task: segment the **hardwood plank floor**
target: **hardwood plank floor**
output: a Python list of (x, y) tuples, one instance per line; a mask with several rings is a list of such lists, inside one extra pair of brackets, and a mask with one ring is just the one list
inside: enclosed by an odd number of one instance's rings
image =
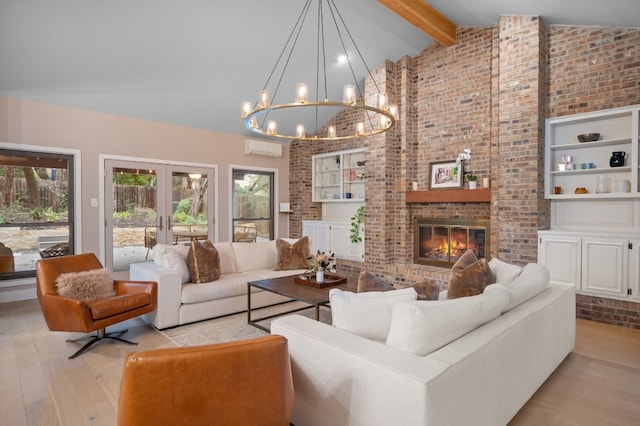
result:
[[(121, 372), (125, 355), (131, 351), (174, 346), (172, 342), (139, 319), (128, 321), (114, 329), (129, 328), (126, 338), (139, 342), (138, 347), (107, 341), (74, 360), (66, 359), (80, 344), (65, 343), (65, 339), (81, 337), (78, 333), (49, 332), (36, 300), (0, 304), (0, 424), (13, 426), (28, 425), (115, 425)], [(510, 425), (640, 425), (640, 331), (577, 319), (577, 335), (575, 349), (512, 420)]]

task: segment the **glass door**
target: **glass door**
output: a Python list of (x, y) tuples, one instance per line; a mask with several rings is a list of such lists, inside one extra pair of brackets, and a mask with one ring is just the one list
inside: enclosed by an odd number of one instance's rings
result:
[(154, 247), (158, 244), (176, 244), (193, 240), (213, 239), (213, 201), (209, 189), (215, 175), (213, 169), (198, 167), (166, 165), (151, 163), (116, 160), (106, 160), (105, 203), (105, 265), (116, 271), (127, 271), (131, 263), (141, 262), (150, 258)]
[(243, 170), (233, 170), (233, 214), (232, 225), (234, 242), (248, 242), (265, 241), (274, 239), (274, 172)]

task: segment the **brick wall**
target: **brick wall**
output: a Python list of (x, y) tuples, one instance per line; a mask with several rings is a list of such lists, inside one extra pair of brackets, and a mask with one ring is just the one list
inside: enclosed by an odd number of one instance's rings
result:
[[(415, 282), (426, 279), (436, 281), (445, 289), (450, 275), (448, 269), (412, 264), (414, 217), (489, 219), (491, 224), (490, 236), (491, 256), (522, 265), (537, 260), (537, 230), (548, 228), (550, 221), (550, 201), (544, 199), (544, 118), (640, 103), (640, 30), (634, 29), (547, 26), (536, 16), (502, 16), (491, 28), (458, 28), (456, 45), (446, 47), (433, 43), (413, 58), (406, 57), (395, 63), (385, 62), (374, 70), (374, 79), (400, 108), (400, 120), (389, 133), (347, 142), (311, 143), (293, 142), (291, 148), (292, 236), (300, 236), (302, 219), (321, 219), (320, 203), (311, 203), (311, 154), (361, 147), (367, 147), (365, 263), (340, 261), (338, 267), (343, 273), (356, 274), (364, 267), (391, 281)], [(416, 180), (423, 191), (428, 188), (429, 164), (434, 161), (453, 160), (465, 147), (472, 150), (472, 169), (478, 176), (491, 178), (492, 203), (452, 203), (406, 204), (405, 194), (409, 183)], [(355, 118), (342, 115), (332, 121), (338, 125), (351, 126)], [(372, 98), (375, 93), (372, 81), (366, 80), (366, 96)], [(638, 304), (631, 303), (628, 311), (638, 313)], [(584, 309), (585, 317), (598, 309)], [(629, 320), (619, 320), (628, 325), (634, 324)]]

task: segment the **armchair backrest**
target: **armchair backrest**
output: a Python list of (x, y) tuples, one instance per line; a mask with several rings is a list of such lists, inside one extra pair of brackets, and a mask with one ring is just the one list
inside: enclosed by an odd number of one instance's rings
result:
[(120, 391), (118, 421), (118, 426), (155, 425), (247, 425), (251, 424), (272, 425), (288, 425), (293, 407), (293, 387), (287, 341), (284, 337), (275, 335), (240, 341), (201, 346), (144, 351), (130, 354), (125, 362)]
[(103, 266), (93, 252), (82, 254), (41, 259), (36, 262), (36, 272), (37, 292), (39, 299), (45, 294), (57, 294), (56, 283), (58, 277), (62, 274), (72, 272), (80, 272), (103, 268)]

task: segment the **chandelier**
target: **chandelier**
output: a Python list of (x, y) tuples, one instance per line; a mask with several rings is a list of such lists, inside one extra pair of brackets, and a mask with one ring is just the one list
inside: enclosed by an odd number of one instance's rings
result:
[[(390, 105), (386, 94), (380, 90), (362, 56), (333, 0), (317, 0), (317, 37), (315, 61), (315, 101), (311, 97), (309, 86), (306, 82), (296, 83), (295, 90), (291, 91), (293, 102), (277, 103), (278, 90), (283, 80), (303, 27), (307, 19), (313, 0), (307, 0), (267, 80), (259, 94), (257, 102), (243, 102), (241, 115), (248, 130), (261, 135), (286, 139), (326, 141), (333, 140), (345, 140), (369, 136), (384, 132), (392, 128), (398, 118), (398, 109), (396, 105)], [(330, 100), (328, 93), (325, 39), (325, 21), (333, 23), (339, 44), (340, 57), (348, 66), (354, 82), (344, 85), (342, 92), (342, 100)], [(375, 105), (366, 105), (364, 93), (359, 89), (354, 70), (354, 65), (347, 51), (347, 41), (361, 61), (376, 89)], [(337, 129), (334, 125), (326, 127), (326, 132), (319, 134), (318, 111), (331, 108), (355, 118), (353, 126)], [(309, 133), (302, 123), (286, 130), (279, 128), (276, 118), (284, 118), (291, 122), (306, 113), (315, 114), (315, 128)], [(276, 79), (276, 70), (282, 69), (280, 76)]]

